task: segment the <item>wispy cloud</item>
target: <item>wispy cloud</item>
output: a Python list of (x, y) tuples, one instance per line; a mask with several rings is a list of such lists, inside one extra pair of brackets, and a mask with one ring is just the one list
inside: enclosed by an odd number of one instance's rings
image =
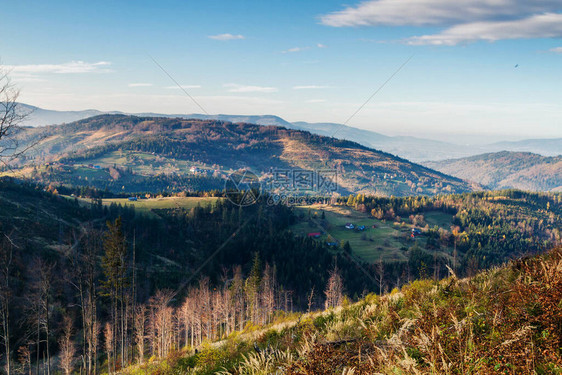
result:
[(549, 52), (560, 54), (562, 54), (562, 47), (556, 47), (549, 49)]
[(548, 38), (562, 37), (562, 14), (553, 13), (532, 16), (524, 19), (511, 21), (501, 21), (479, 22), (457, 25), (436, 34), (417, 36), (406, 39), (406, 43), (412, 45), (443, 45), (452, 46), (457, 44), (477, 41), (482, 40), (492, 42), (500, 40), (513, 39)]
[[(311, 47), (310, 46), (306, 46), (304, 47), (296, 47), (290, 48), (282, 51), (280, 52), (285, 54), (288, 53), (295, 53), (300, 52), (311, 49)], [(318, 43), (315, 47), (318, 48), (327, 48), (327, 46), (323, 44)]]
[(246, 93), (255, 92), (268, 93), (277, 92), (278, 90), (277, 88), (273, 87), (256, 86), (250, 85), (243, 85), (231, 83), (228, 84), (224, 84), (223, 87), (228, 88), (229, 93), (230, 92), (239, 93)]
[(492, 41), (505, 39), (540, 38), (562, 37), (560, 22), (562, 3), (558, 0), (454, 0), (369, 0), (348, 8), (321, 16), (321, 23), (328, 26), (339, 27), (382, 26), (434, 26), (446, 28), (442, 31), (431, 35), (414, 36), (405, 40), (407, 44), (455, 45), (461, 43), (481, 40)]
[(329, 86), (319, 85), (302, 85), (298, 86), (293, 86), (293, 89), (295, 90), (299, 90), (316, 89), (324, 89), (329, 88)]
[(151, 83), (130, 83), (129, 82), (128, 87), (150, 87), (154, 85)]
[(90, 63), (82, 61), (72, 61), (67, 63), (55, 64), (41, 64), (13, 65), (5, 67), (14, 74), (67, 74), (90, 73), (110, 72), (111, 71), (108, 67), (112, 64), (106, 61), (101, 61), (93, 63)]
[(323, 99), (309, 99), (311, 100), (307, 100), (306, 103), (322, 103), (327, 101)]
[(295, 53), (310, 49), (310, 47), (295, 47), (282, 51), (282, 53)]
[(246, 38), (244, 36), (240, 34), (236, 34), (236, 35), (228, 33), (223, 33), (225, 34), (211, 35), (207, 37), (214, 40), (226, 41), (233, 40), (241, 40)]
[(559, 11), (562, 7), (559, 0), (536, 0), (532, 1), (524, 0), (458, 0), (454, 1), (446, 0), (371, 0), (363, 2), (356, 6), (352, 6), (340, 11), (321, 16), (321, 22), (325, 25), (337, 27), (362, 26), (379, 26), (383, 25), (406, 26), (450, 25), (468, 22), (485, 21), (511, 20), (521, 18), (533, 14)]
[(176, 86), (167, 86), (164, 88), (169, 89), (195, 89), (203, 87), (200, 85), (180, 85), (179, 88), (176, 84)]

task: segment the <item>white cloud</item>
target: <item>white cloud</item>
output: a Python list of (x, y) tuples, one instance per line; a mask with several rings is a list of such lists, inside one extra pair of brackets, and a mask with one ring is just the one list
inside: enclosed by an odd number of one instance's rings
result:
[(225, 34), (212, 35), (208, 36), (208, 38), (216, 40), (224, 41), (235, 40), (241, 40), (246, 38), (244, 36), (239, 34), (235, 35), (228, 33), (223, 33)]
[(323, 44), (319, 43), (317, 45), (318, 48), (327, 48), (327, 46)]
[(301, 85), (299, 86), (294, 86), (293, 89), (296, 90), (317, 89), (324, 89), (329, 88), (329, 86), (315, 85)]
[(492, 41), (507, 39), (543, 38), (562, 37), (561, 19), (562, 3), (558, 0), (393, 0), (369, 0), (339, 11), (321, 16), (321, 24), (336, 27), (383, 26), (430, 26), (445, 27), (443, 31), (434, 34), (410, 37), (405, 40), (408, 45), (450, 45), (481, 40)]
[(560, 54), (562, 54), (562, 47), (557, 47), (549, 49), (549, 52)]
[(468, 42), (472, 42), (482, 40), (493, 42), (498, 40), (511, 39), (548, 38), (562, 37), (562, 14), (554, 13), (545, 13), (547, 14), (535, 15), (521, 20), (503, 21), (477, 22), (457, 25), (447, 29), (437, 34), (418, 36), (406, 39), (406, 43), (412, 45), (445, 45), (450, 46)]
[(223, 87), (228, 88), (229, 88), (228, 92), (242, 93), (259, 92), (263, 93), (267, 93), (278, 92), (277, 88), (273, 87), (256, 86), (248, 85), (242, 85), (231, 83), (229, 84), (224, 84)]
[(306, 103), (322, 103), (327, 101), (323, 99), (309, 99), (311, 100), (307, 100)]
[(321, 16), (321, 22), (325, 25), (337, 27), (376, 26), (384, 25), (405, 26), (449, 25), (467, 22), (486, 21), (513, 20), (533, 14), (538, 14), (546, 12), (553, 12), (561, 10), (562, 6), (559, 0), (454, 0), (371, 0), (363, 2), (356, 6), (352, 6), (340, 11)]
[(128, 87), (149, 87), (154, 86), (150, 83), (132, 83), (128, 84)]
[(175, 86), (168, 86), (164, 88), (169, 89), (180, 89), (181, 86), (182, 89), (195, 89), (203, 87), (200, 85), (180, 85), (180, 86), (179, 88), (176, 84)]
[(110, 62), (102, 61), (91, 63), (80, 61), (72, 61), (67, 63), (57, 64), (40, 64), (18, 65), (7, 66), (6, 68), (15, 75), (52, 74), (66, 74), (89, 73), (111, 72), (108, 68), (111, 64)]
[(309, 47), (294, 47), (286, 50), (282, 51), (282, 53), (294, 53), (304, 51), (309, 49)]

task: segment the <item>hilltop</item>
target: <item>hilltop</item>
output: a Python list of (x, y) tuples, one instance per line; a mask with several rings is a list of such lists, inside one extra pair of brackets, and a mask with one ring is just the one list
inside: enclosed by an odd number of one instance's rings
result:
[(19, 102), (20, 111), (31, 114), (25, 119), (24, 126), (39, 126), (59, 124), (82, 120), (93, 116), (105, 114), (114, 114), (131, 115), (142, 117), (178, 118), (189, 119), (212, 120), (236, 123), (248, 123), (269, 126), (281, 126), (289, 129), (304, 130), (315, 134), (349, 140), (371, 148), (394, 154), (415, 162), (432, 161), (465, 157), (492, 152), (498, 152), (504, 150), (518, 152), (531, 152), (547, 156), (558, 156), (562, 151), (562, 139), (530, 139), (518, 141), (508, 141), (486, 144), (486, 139), (480, 140), (476, 138), (475, 144), (464, 144), (462, 140), (449, 142), (409, 135), (397, 136), (390, 136), (371, 130), (354, 127), (338, 123), (317, 123), (301, 121), (290, 122), (278, 116), (272, 115), (253, 115), (219, 114), (213, 115), (193, 113), (189, 114), (168, 114), (148, 112), (144, 113), (125, 113), (117, 111), (104, 112), (94, 109), (78, 111), (60, 111), (44, 109)]
[(500, 152), (484, 154), (465, 158), (423, 163), (427, 166), (463, 179), (472, 181), (492, 189), (498, 189), (511, 188), (536, 191), (562, 191), (562, 156), (547, 157), (527, 152), (515, 152), (504, 151)]
[[(221, 180), (232, 171), (246, 166), (262, 177), (274, 170), (300, 169), (309, 171), (330, 170), (336, 171), (339, 194), (358, 192), (382, 195), (429, 195), (470, 191), (472, 187), (463, 181), (387, 153), (368, 148), (357, 143), (312, 134), (308, 132), (280, 127), (209, 120), (189, 120), (178, 118), (161, 118), (120, 115), (101, 115), (71, 123), (38, 128), (25, 128), (20, 136), (23, 143), (39, 142), (23, 159), (16, 161), (21, 175), (47, 184), (88, 185), (113, 191), (206, 190), (221, 188)], [(205, 171), (194, 176), (189, 172), (192, 167)], [(45, 168), (45, 163), (55, 163), (54, 167)]]

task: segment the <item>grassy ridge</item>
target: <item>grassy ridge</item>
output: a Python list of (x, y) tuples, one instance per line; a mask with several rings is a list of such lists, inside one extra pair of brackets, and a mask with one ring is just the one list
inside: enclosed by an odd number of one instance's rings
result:
[(503, 267), (491, 269), (469, 279), (457, 279), (454, 275), (442, 281), (418, 280), (381, 297), (370, 295), (360, 302), (327, 311), (279, 318), (277, 322), (267, 327), (249, 327), (220, 342), (204, 344), (196, 353), (189, 349), (178, 351), (165, 360), (154, 360), (147, 364), (126, 369), (124, 373), (196, 374), (376, 374), (562, 374), (562, 248), (557, 248), (541, 256), (514, 261)]

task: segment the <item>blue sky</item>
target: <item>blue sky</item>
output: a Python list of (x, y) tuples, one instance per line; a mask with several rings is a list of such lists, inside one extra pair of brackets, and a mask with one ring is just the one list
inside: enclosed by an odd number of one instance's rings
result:
[(461, 143), (485, 140), (562, 137), (562, 2), (552, 0), (376, 0), (347, 3), (324, 1), (101, 1), (95, 2), (37, 1), (3, 2), (0, 29), (0, 58), (21, 90), (21, 101), (48, 109), (77, 110), (90, 108), (131, 112), (192, 113), (202, 112), (151, 59), (150, 55), (210, 113), (245, 114), (276, 114), (290, 121), (343, 122), (411, 55), (410, 61), (348, 124), (391, 135), (412, 135), (451, 140)]

